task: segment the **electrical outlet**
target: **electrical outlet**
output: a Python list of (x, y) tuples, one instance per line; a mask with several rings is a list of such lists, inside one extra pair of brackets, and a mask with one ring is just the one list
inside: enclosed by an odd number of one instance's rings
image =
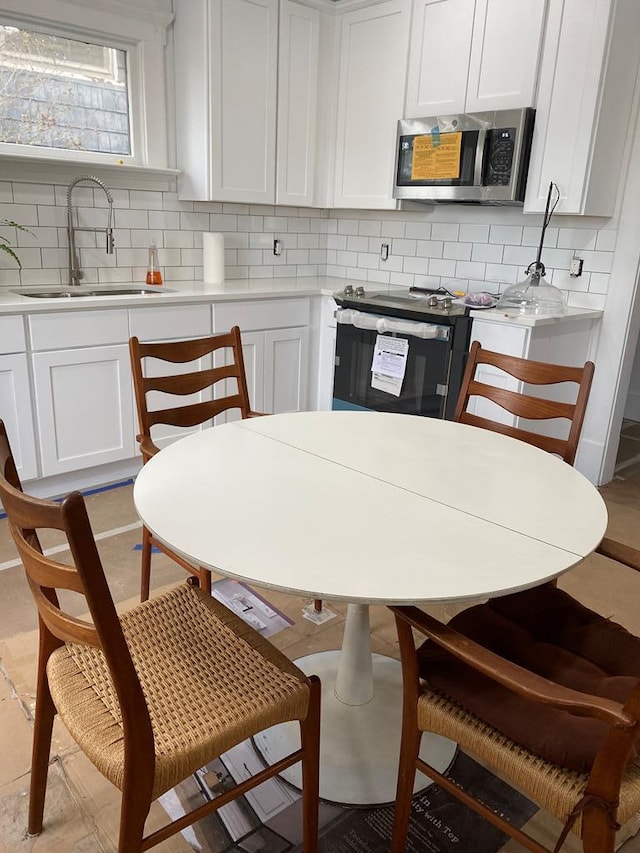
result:
[(570, 268), (569, 272), (571, 277), (578, 277), (582, 275), (583, 263), (583, 259), (575, 257), (573, 257), (570, 264)]

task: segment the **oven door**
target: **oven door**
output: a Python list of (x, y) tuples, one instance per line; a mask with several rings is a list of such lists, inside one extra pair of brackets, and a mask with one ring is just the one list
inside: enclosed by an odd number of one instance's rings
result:
[[(453, 327), (383, 317), (356, 311), (337, 311), (338, 324), (337, 328), (333, 402), (333, 409), (358, 409), (393, 412), (441, 418), (447, 414), (448, 384), (451, 360)], [(380, 334), (403, 339), (408, 342), (406, 365), (399, 396), (374, 387), (372, 368), (377, 339)], [(394, 329), (406, 331), (386, 331)]]

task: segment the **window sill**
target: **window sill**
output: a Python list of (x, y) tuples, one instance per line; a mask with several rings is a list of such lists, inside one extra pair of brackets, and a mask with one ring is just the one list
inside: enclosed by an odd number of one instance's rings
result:
[(82, 174), (92, 175), (102, 179), (110, 189), (132, 189), (166, 191), (175, 191), (176, 177), (180, 174), (179, 170), (158, 168), (136, 165), (122, 165), (115, 163), (100, 163), (88, 160), (0, 154), (0, 180), (36, 183), (68, 184), (71, 180)]

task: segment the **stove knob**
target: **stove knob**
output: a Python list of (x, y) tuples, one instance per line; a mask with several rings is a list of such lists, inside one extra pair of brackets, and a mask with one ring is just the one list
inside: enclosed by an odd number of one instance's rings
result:
[(363, 286), (357, 286), (355, 290), (355, 296), (358, 297), (364, 297), (365, 295), (365, 291)]
[(447, 309), (451, 309), (452, 305), (452, 298), (450, 297), (444, 297), (441, 302), (441, 307), (446, 310)]
[(346, 285), (343, 292), (344, 296), (352, 296), (354, 291), (352, 285)]
[(437, 296), (434, 295), (429, 297), (427, 303), (429, 307), (438, 307), (439, 302)]

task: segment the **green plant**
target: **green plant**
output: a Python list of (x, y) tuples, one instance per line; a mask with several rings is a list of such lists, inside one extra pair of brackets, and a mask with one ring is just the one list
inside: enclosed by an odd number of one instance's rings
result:
[[(21, 262), (17, 254), (11, 246), (8, 238), (0, 234), (0, 251), (3, 251), (13, 258), (13, 259), (17, 264), (19, 268), (23, 268)], [(0, 226), (13, 227), (21, 231), (32, 234), (34, 233), (29, 229), (15, 222), (4, 219), (0, 219)]]

